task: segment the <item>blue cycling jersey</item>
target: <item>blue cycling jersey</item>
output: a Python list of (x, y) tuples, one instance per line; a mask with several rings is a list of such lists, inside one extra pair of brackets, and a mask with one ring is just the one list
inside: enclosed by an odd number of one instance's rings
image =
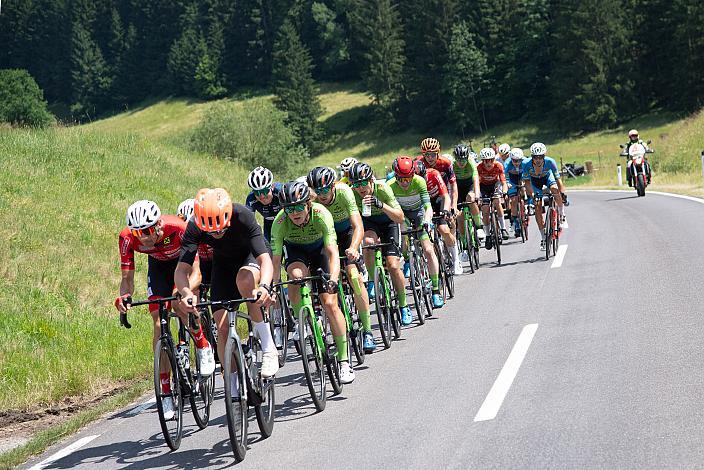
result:
[(271, 241), (271, 227), (276, 216), (282, 208), (279, 202), (279, 194), (283, 186), (281, 183), (274, 183), (272, 190), (273, 198), (270, 204), (266, 205), (263, 204), (256, 199), (253, 192), (252, 192), (247, 196), (245, 204), (251, 211), (260, 213), (264, 220), (264, 236), (267, 241)]
[(512, 159), (508, 159), (504, 164), (504, 172), (506, 176), (507, 182), (514, 186), (519, 184), (522, 177), (523, 171), (523, 165), (526, 160), (525, 157), (518, 166), (517, 168), (513, 163)]
[(537, 172), (532, 163), (532, 158), (525, 159), (522, 165), (522, 179), (526, 180), (531, 179), (546, 179), (551, 172), (554, 179), (559, 179), (560, 177), (556, 162), (552, 157), (545, 157), (541, 171)]

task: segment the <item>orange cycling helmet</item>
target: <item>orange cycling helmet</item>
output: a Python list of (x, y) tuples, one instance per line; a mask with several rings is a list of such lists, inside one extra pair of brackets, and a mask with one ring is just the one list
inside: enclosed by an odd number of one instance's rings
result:
[(202, 188), (196, 195), (194, 205), (194, 216), (195, 222), (199, 229), (205, 232), (212, 232), (221, 231), (229, 227), (231, 221), (233, 206), (230, 196), (225, 189), (219, 188)]
[(434, 138), (426, 138), (422, 140), (420, 145), (420, 149), (422, 153), (429, 152), (440, 152), (440, 144), (438, 140)]

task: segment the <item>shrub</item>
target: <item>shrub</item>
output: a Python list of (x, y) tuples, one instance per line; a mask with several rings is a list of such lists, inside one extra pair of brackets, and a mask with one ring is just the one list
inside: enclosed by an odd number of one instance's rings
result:
[(233, 161), (248, 169), (262, 165), (281, 175), (292, 175), (298, 165), (308, 158), (307, 151), (296, 142), (296, 138), (290, 129), (285, 126), (286, 113), (279, 110), (268, 100), (256, 99), (242, 103), (223, 102), (215, 104), (206, 111), (201, 121), (195, 129), (190, 139), (191, 145), (194, 150), (213, 154)]
[(6, 122), (13, 125), (31, 127), (44, 127), (54, 123), (54, 116), (49, 112), (41, 90), (33, 78), (26, 70), (14, 69), (2, 69), (0, 73), (0, 122)]

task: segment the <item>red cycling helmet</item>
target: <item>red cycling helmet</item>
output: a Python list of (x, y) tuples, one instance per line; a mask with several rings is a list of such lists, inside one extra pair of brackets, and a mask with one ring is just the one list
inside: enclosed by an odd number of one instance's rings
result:
[(392, 167), (396, 177), (403, 178), (411, 177), (415, 174), (414, 161), (411, 157), (407, 156), (398, 156), (394, 161)]

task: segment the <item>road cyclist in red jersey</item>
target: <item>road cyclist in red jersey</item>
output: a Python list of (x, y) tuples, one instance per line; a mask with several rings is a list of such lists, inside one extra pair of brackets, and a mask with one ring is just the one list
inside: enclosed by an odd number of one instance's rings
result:
[[(479, 176), (480, 192), (482, 198), (490, 198), (498, 193), (505, 194), (508, 190), (504, 172), (504, 167), (496, 158), (496, 154), (492, 148), (487, 147), (480, 150), (480, 156), (481, 162), (477, 167)], [(505, 227), (504, 213), (500, 199), (493, 199), (497, 211), (502, 238), (508, 241), (509, 235)], [(489, 234), (489, 207), (482, 204), (482, 216), (485, 233)], [(487, 237), (485, 242), (487, 249), (491, 249), (491, 237)]]

